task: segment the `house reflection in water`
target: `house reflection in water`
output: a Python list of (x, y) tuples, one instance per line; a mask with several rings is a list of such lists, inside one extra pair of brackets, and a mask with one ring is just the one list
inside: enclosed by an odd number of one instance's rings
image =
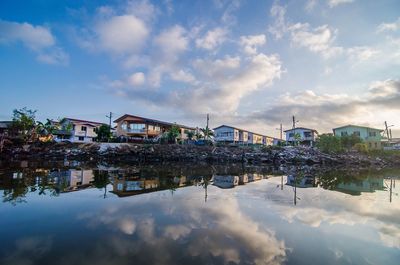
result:
[(260, 180), (264, 178), (264, 175), (255, 173), (249, 173), (247, 174), (243, 174), (238, 176), (232, 175), (214, 175), (213, 178), (213, 185), (224, 189), (233, 188), (238, 185), (243, 185), (247, 183), (256, 181)]
[(70, 169), (63, 171), (54, 171), (50, 172), (49, 176), (52, 183), (58, 188), (60, 192), (70, 192), (88, 188), (93, 186), (94, 177), (93, 170), (77, 169)]
[(308, 175), (304, 176), (288, 175), (286, 185), (292, 186), (295, 187), (304, 188), (317, 187), (318, 185), (316, 177)]
[(177, 176), (173, 177), (171, 176), (159, 177), (151, 176), (151, 174), (139, 171), (126, 171), (124, 172), (115, 172), (109, 174), (112, 176), (111, 181), (113, 188), (111, 192), (115, 194), (120, 197), (130, 196), (157, 191), (164, 190), (168, 189), (173, 191), (177, 188), (184, 187), (192, 185), (196, 182), (197, 178), (188, 176)]
[(336, 186), (335, 190), (338, 191), (348, 194), (353, 195), (357, 195), (357, 196), (361, 195), (362, 192), (374, 192), (378, 190), (384, 191), (386, 188), (384, 182), (384, 178), (367, 178), (367, 179), (345, 183), (340, 183)]

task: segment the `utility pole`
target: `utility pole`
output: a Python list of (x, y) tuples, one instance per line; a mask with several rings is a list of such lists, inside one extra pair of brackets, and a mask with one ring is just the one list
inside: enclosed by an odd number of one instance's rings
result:
[(389, 131), (390, 140), (392, 140), (392, 130), (390, 128)]
[(206, 140), (208, 140), (209, 136), (209, 114), (207, 114), (207, 118), (206, 129)]
[[(109, 118), (109, 135), (111, 135), (111, 123), (113, 114), (111, 111), (108, 116), (107, 114), (106, 117)], [(109, 139), (108, 140), (109, 142)]]
[(293, 114), (292, 119), (292, 128), (295, 129), (296, 125), (295, 117)]
[(280, 128), (277, 128), (275, 129), (280, 131), (280, 140), (283, 140), (282, 136), (283, 138), (283, 131), (282, 122), (280, 125)]
[(293, 135), (294, 143), (296, 143), (296, 123), (300, 122), (298, 121), (296, 121), (294, 114), (292, 117), (292, 125), (294, 136)]
[(384, 123), (385, 125), (386, 135), (389, 142), (389, 134), (387, 122), (386, 121)]

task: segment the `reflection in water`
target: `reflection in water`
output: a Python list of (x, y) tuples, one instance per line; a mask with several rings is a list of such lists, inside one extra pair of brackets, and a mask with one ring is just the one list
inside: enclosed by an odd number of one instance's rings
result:
[(3, 202), (0, 206), (0, 235), (0, 264), (54, 264), (55, 259), (57, 264), (132, 264), (133, 259), (137, 264), (367, 264), (397, 264), (400, 257), (400, 202), (396, 183), (400, 172), (396, 170), (357, 172), (353, 173), (336, 171), (322, 173), (306, 171), (293, 171), (287, 174), (271, 169), (244, 168), (240, 166), (233, 168), (215, 166), (206, 168), (140, 166), (136, 167), (91, 169), (83, 168), (34, 169), (26, 168), (0, 172), (0, 189), (3, 195)]

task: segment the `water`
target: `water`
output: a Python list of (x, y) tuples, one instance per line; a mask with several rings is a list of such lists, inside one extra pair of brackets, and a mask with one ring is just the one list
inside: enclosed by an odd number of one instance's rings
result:
[(0, 206), (0, 264), (238, 264), (400, 264), (400, 200), (399, 196), (400, 170), (366, 171), (353, 173), (332, 171), (321, 173), (292, 170), (290, 174), (273, 169), (254, 168), (191, 165), (140, 166), (105, 168), (71, 168), (60, 166), (49, 169), (25, 165), (25, 168), (0, 169), (0, 192), (2, 199)]

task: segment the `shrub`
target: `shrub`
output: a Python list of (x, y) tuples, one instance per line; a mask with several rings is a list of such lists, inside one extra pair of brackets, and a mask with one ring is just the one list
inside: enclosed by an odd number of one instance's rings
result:
[(322, 134), (318, 139), (316, 145), (321, 151), (330, 153), (331, 152), (340, 152), (343, 150), (342, 143), (340, 138), (332, 135), (326, 134)]
[(367, 144), (363, 143), (357, 143), (353, 146), (353, 150), (354, 149), (361, 153), (368, 153), (369, 149), (368, 151), (368, 147)]

